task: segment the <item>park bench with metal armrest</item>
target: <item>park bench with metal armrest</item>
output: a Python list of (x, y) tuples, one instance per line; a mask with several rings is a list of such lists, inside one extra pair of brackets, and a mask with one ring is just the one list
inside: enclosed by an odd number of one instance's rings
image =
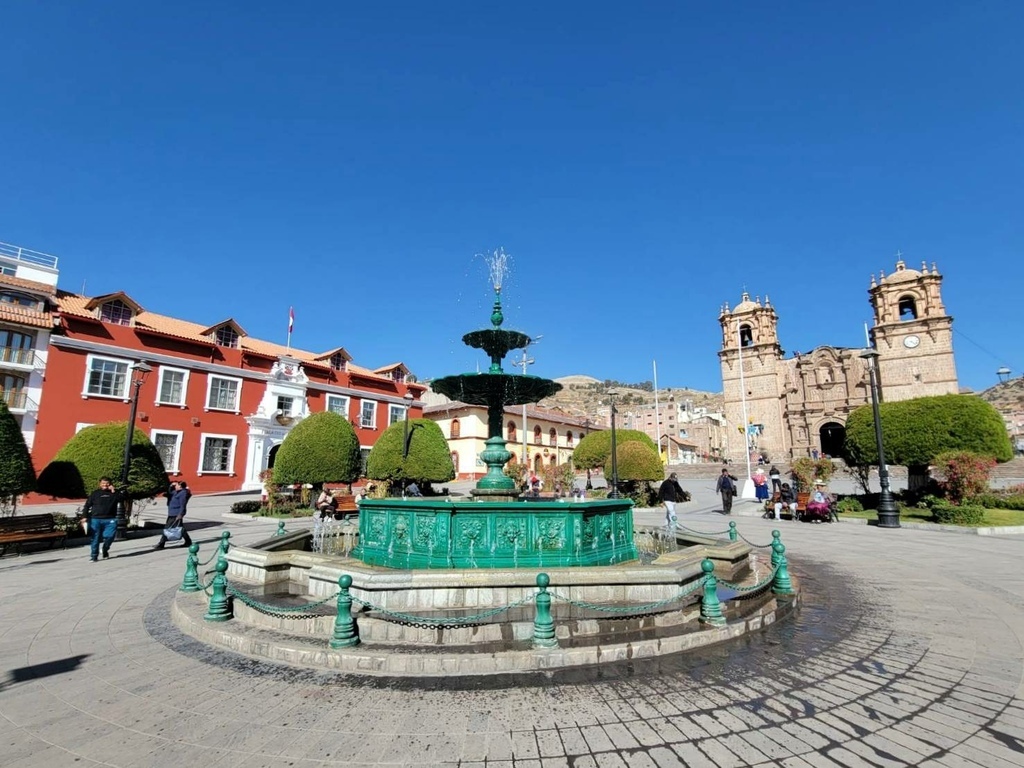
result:
[(32, 541), (49, 541), (52, 548), (55, 543), (59, 541), (66, 547), (66, 531), (56, 529), (54, 516), (50, 514), (38, 514), (0, 518), (0, 555), (5, 554), (7, 546), (13, 544), (17, 545), (20, 554), (22, 543)]

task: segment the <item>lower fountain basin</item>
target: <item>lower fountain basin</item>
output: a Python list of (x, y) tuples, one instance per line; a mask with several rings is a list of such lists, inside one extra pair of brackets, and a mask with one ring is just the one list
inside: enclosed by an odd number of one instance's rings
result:
[(359, 544), (352, 556), (367, 564), (398, 569), (499, 568), (532, 568), (604, 566), (636, 560), (638, 555), (633, 539), (633, 505), (629, 499), (578, 501), (563, 500), (519, 502), (455, 501), (440, 499), (365, 499), (360, 505)]

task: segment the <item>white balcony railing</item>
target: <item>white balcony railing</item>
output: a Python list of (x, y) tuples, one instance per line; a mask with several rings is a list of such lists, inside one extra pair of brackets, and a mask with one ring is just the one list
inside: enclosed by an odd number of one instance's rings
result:
[(45, 267), (56, 270), (58, 257), (5, 243), (0, 242), (0, 256), (6, 257), (32, 265)]
[(28, 349), (8, 347), (0, 347), (0, 364), (10, 364), (18, 366), (35, 367), (36, 359), (35, 351), (32, 349)]
[(38, 407), (36, 403), (27, 397), (27, 393), (23, 390), (0, 390), (0, 400), (6, 404), (9, 410), (13, 412), (37, 411)]

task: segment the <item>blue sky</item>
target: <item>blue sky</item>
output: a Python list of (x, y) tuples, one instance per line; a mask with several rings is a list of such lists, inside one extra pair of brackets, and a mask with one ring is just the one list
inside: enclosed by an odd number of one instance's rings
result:
[(475, 369), (485, 359), (459, 342), (462, 333), (486, 325), (490, 304), (486, 267), (475, 255), (502, 246), (513, 256), (504, 292), (506, 325), (545, 338), (531, 350), (534, 374), (554, 377), (577, 373), (629, 381), (648, 380), (656, 358), (660, 385), (718, 390), (719, 307), (747, 291), (772, 296), (786, 352), (862, 344), (870, 274), (893, 269), (897, 249), (912, 267), (935, 261), (944, 276), (961, 384), (978, 389), (991, 385), (1001, 364), (1024, 374), (1020, 339), (1024, 178), (1024, 2), (701, 3), (667, 2), (228, 3), (8, 2), (0, 10), (5, 62), (0, 85), (0, 240), (59, 255), (62, 287), (96, 294), (123, 289), (150, 310), (209, 324), (232, 315), (253, 335), (284, 342), (289, 305), (297, 312), (294, 345), (316, 351), (344, 345), (361, 365), (403, 361), (422, 378)]

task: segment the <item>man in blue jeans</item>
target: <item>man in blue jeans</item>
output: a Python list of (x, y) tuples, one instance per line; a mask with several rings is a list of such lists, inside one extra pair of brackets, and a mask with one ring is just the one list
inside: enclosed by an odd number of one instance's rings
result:
[(102, 538), (102, 555), (104, 559), (109, 558), (109, 551), (116, 534), (116, 515), (117, 505), (122, 494), (114, 489), (109, 478), (105, 476), (100, 478), (99, 487), (90, 494), (83, 507), (83, 514), (89, 518), (89, 524), (91, 535), (91, 546), (90, 561), (97, 562), (100, 551), (100, 543)]

